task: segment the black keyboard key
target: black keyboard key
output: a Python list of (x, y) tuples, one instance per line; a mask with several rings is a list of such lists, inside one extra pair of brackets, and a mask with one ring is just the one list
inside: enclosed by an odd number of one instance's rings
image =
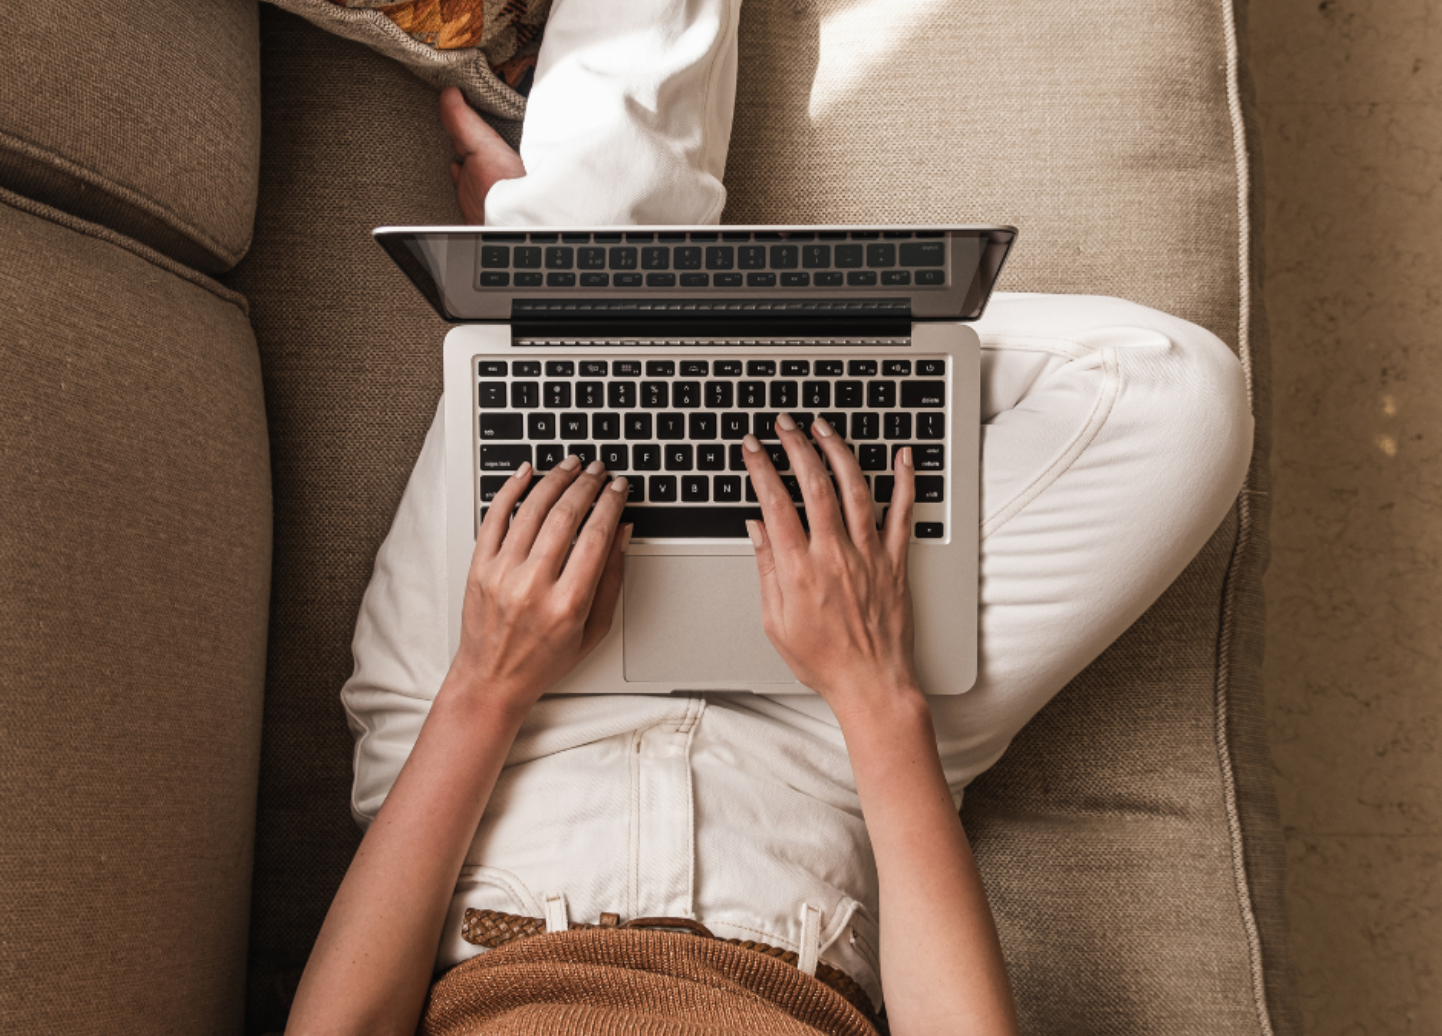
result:
[(914, 536), (918, 539), (939, 539), (944, 537), (944, 528), (942, 522), (916, 522), (914, 528)]
[(851, 413), (851, 429), (849, 438), (853, 440), (873, 440), (878, 438), (879, 430), (879, 415), (873, 412), (863, 412)]
[(708, 274), (704, 273), (682, 273), (680, 276), (680, 283), (682, 287), (692, 288), (709, 286), (710, 278)]
[(781, 362), (781, 375), (789, 377), (807, 376), (810, 372), (810, 363), (806, 360), (787, 360)]
[(538, 247), (516, 247), (514, 251), (514, 269), (539, 269), (542, 265), (542, 249)]
[(685, 438), (685, 415), (678, 413), (668, 412), (656, 415), (656, 438), (664, 440), (677, 440)]
[(908, 409), (931, 408), (942, 408), (945, 404), (945, 382), (940, 380), (931, 381), (909, 380), (901, 383), (901, 405)]
[(654, 271), (667, 270), (670, 266), (670, 247), (648, 247), (641, 250), (641, 266), (643, 270)]
[(875, 477), (873, 495), (876, 502), (886, 504), (891, 502), (894, 489), (894, 476), (886, 475), (879, 475)]
[(519, 378), (524, 377), (532, 378), (541, 376), (542, 370), (542, 366), (540, 361), (515, 361), (513, 368), (513, 375)]
[(911, 361), (907, 360), (884, 360), (882, 366), (882, 373), (887, 376), (909, 376), (911, 373)]
[(480, 280), (482, 287), (508, 287), (510, 282), (510, 277), (509, 273), (502, 271), (483, 271)]
[(655, 241), (655, 234), (650, 232), (628, 232), (625, 239), (629, 242), (645, 243)]
[(666, 471), (689, 471), (694, 469), (694, 454), (693, 447), (689, 444), (674, 444), (664, 447), (664, 459)]
[(831, 245), (807, 245), (802, 248), (802, 261), (805, 268), (810, 269), (825, 269), (831, 266)]
[(734, 472), (746, 470), (744, 446), (740, 444), (733, 444), (729, 446), (728, 461), (729, 470)]
[(524, 232), (516, 233), (495, 231), (484, 234), (484, 240), (491, 242), (523, 242), (527, 239)]
[(620, 438), (620, 415), (613, 412), (600, 412), (592, 415), (592, 437), (599, 440), (615, 440)]
[(558, 361), (554, 360), (545, 362), (545, 372), (548, 377), (573, 377), (575, 372), (573, 361), (565, 360)]
[(691, 475), (682, 477), (681, 492), (682, 501), (689, 503), (705, 503), (709, 501), (709, 489), (710, 477), (702, 475)]
[(548, 269), (557, 270), (571, 270), (574, 265), (574, 249), (567, 246), (553, 246), (545, 249), (545, 265)]
[(675, 248), (673, 254), (675, 269), (680, 270), (699, 270), (702, 266), (702, 251), (700, 247), (690, 246)]
[(717, 434), (717, 415), (705, 412), (688, 414), (688, 437), (693, 440), (708, 440), (715, 439)]
[(652, 415), (645, 413), (635, 413), (625, 415), (625, 435), (627, 439), (653, 439), (653, 422)]
[(773, 360), (751, 360), (747, 362), (747, 375), (750, 377), (773, 377), (776, 373), (776, 362)]
[[(940, 444), (909, 444), (912, 450), (913, 466), (916, 471), (944, 471), (944, 461), (945, 447)], [(893, 459), (897, 452), (907, 444), (897, 444), (892, 447)]]
[(859, 447), (857, 454), (860, 468), (864, 471), (883, 471), (887, 469), (888, 456), (886, 446), (879, 444), (864, 444)]
[(839, 376), (844, 373), (844, 363), (840, 360), (817, 360), (815, 363), (815, 374), (820, 377), (830, 377)]
[(735, 249), (730, 245), (715, 245), (705, 248), (705, 255), (706, 269), (714, 271), (722, 271), (734, 269), (735, 261), (734, 257)]
[(725, 440), (740, 440), (749, 432), (749, 418), (745, 413), (726, 413), (721, 416), (720, 424), (721, 430), (721, 438)]
[(549, 440), (557, 437), (556, 414), (540, 412), (528, 415), (528, 429), (529, 437), (533, 440)]
[(911, 284), (911, 272), (907, 270), (883, 270), (881, 273), (881, 284), (888, 286), (903, 286)]
[(945, 241), (918, 241), (900, 245), (900, 265), (906, 267), (943, 267), (945, 262)]
[(639, 273), (618, 273), (614, 275), (614, 282), (616, 287), (641, 287), (643, 275)]
[(606, 262), (606, 249), (599, 247), (584, 247), (577, 250), (577, 266), (583, 270), (601, 270), (605, 268)]
[(944, 476), (938, 475), (915, 475), (916, 503), (944, 503)]
[(945, 415), (938, 412), (932, 413), (922, 413), (916, 415), (917, 437), (921, 439), (939, 440), (944, 438), (945, 430)]
[(896, 245), (888, 243), (878, 243), (866, 246), (867, 266), (877, 268), (896, 266)]
[(500, 245), (484, 245), (481, 250), (481, 264), (483, 269), (507, 269), (510, 265), (510, 250), (508, 246)]
[(648, 486), (648, 499), (652, 502), (675, 502), (677, 498), (677, 480), (675, 476), (669, 475), (660, 475), (647, 478)]
[(631, 360), (627, 361), (614, 361), (613, 374), (617, 377), (639, 377), (642, 373), (642, 363), (637, 360)]
[(896, 382), (888, 380), (877, 380), (867, 382), (867, 406), (876, 409), (887, 409), (896, 406)]
[(576, 383), (575, 388), (576, 406), (588, 409), (601, 409), (604, 405), (604, 383), (597, 381), (582, 381)]
[[(735, 503), (741, 500), (741, 480), (738, 476), (727, 475), (725, 476), (717, 476), (714, 480), (715, 501), (720, 502)], [(745, 536), (744, 519), (742, 532)]]
[(847, 285), (855, 287), (864, 287), (875, 286), (879, 280), (876, 271), (868, 270), (861, 271), (852, 271), (847, 274)]
[(794, 411), (789, 412), (793, 420), (797, 425), (799, 430), (805, 434), (809, 435), (814, 421), (814, 414), (808, 412)]
[(480, 480), (480, 499), (484, 504), (493, 500), (496, 494), (512, 476), (506, 475), (481, 475)]
[(607, 361), (601, 360), (588, 360), (586, 361), (581, 361), (579, 367), (580, 374), (584, 377), (603, 377), (607, 375), (608, 371), (608, 365)]
[(532, 461), (532, 447), (528, 444), (502, 444), (482, 443), (480, 450), (480, 467), (482, 471), (514, 471), (523, 463)]
[[(613, 381), (607, 384), (607, 406), (611, 409), (624, 409), (636, 407), (636, 383), (627, 381)], [(615, 365), (619, 368), (622, 364)]]
[(707, 471), (714, 471), (725, 470), (725, 447), (720, 443), (698, 444), (696, 450), (696, 463), (698, 470)]
[(848, 361), (848, 374), (852, 377), (873, 377), (877, 374), (878, 366), (875, 360), (860, 359)]
[(559, 235), (552, 233), (531, 233), (530, 239), (533, 243), (544, 244), (552, 244), (559, 240)]
[(743, 408), (750, 409), (766, 405), (765, 394), (766, 383), (761, 381), (740, 381), (737, 386), (737, 405)]
[[(717, 409), (728, 409), (734, 405), (734, 384), (730, 382), (708, 381), (705, 385), (705, 404), (708, 408)], [(721, 361), (716, 366), (721, 367)]]
[(648, 273), (646, 276), (646, 283), (648, 287), (655, 288), (666, 288), (675, 287), (676, 283), (676, 275), (673, 273)]
[(917, 270), (915, 276), (915, 281), (918, 286), (935, 286), (944, 285), (945, 281), (944, 270)]
[(852, 231), (850, 235), (852, 240), (873, 240), (880, 238), (880, 232), (876, 231)]
[(545, 406), (550, 409), (558, 409), (570, 407), (572, 396), (571, 384), (567, 382), (546, 382), (544, 386), (543, 397), (545, 401)]
[(672, 394), (674, 406), (678, 408), (698, 408), (701, 404), (701, 384), (696, 381), (678, 381), (673, 384)]
[(770, 382), (770, 398), (769, 405), (779, 410), (792, 410), (798, 405), (799, 395), (799, 387), (797, 381), (785, 380), (775, 380)]
[(752, 480), (749, 475), (744, 476), (744, 488), (745, 500), (749, 503), (757, 503), (758, 499), (754, 487)]
[(656, 409), (663, 408), (669, 405), (669, 383), (661, 381), (642, 381), (640, 388), (641, 392), (640, 397), (642, 406), (649, 409)]
[(523, 418), (521, 414), (488, 412), (480, 415), (479, 431), (481, 440), (520, 440), (525, 438)]
[(627, 503), (639, 503), (644, 502), (644, 479), (639, 477), (632, 477), (628, 479), (628, 488)]
[(738, 268), (745, 270), (766, 269), (766, 248), (762, 246), (751, 245), (738, 248)]
[(629, 449), (625, 444), (613, 443), (600, 446), (599, 456), (606, 469), (612, 472), (623, 472), (629, 469)]
[(589, 438), (587, 416), (582, 413), (570, 413), (561, 415), (559, 423), (560, 437), (564, 440), (575, 440)]
[(798, 266), (799, 250), (796, 245), (787, 245), (773, 245), (770, 249), (770, 265), (773, 270), (792, 270)]
[(578, 457), (583, 467), (593, 463), (597, 458), (597, 447), (593, 445), (587, 445), (573, 444), (568, 447), (568, 454)]
[(629, 271), (636, 269), (638, 264), (638, 250), (633, 247), (611, 247), (609, 251), (609, 269)]
[(809, 407), (825, 407), (831, 404), (831, 387), (829, 382), (821, 381), (807, 381), (802, 383), (801, 394), (802, 404)]
[(709, 371), (709, 365), (708, 361), (702, 360), (681, 360), (679, 369), (682, 377), (704, 377), (708, 375)]
[(539, 272), (517, 272), (515, 275), (515, 286), (519, 288), (522, 287), (540, 287), (543, 283), (543, 275)]
[(534, 408), (539, 405), (539, 386), (537, 382), (531, 381), (516, 381), (511, 383), (511, 406), (519, 409)]
[(608, 232), (604, 233), (595, 233), (592, 239), (599, 243), (609, 244), (612, 243), (620, 243), (623, 239), (623, 234), (614, 232)]
[(803, 271), (795, 272), (783, 272), (780, 276), (782, 286), (789, 287), (808, 287), (810, 283), (810, 274)]
[(841, 271), (819, 271), (814, 274), (814, 282), (817, 287), (838, 287), (843, 285), (844, 281), (844, 277)]
[(535, 466), (538, 471), (549, 471), (561, 462), (565, 456), (565, 446), (560, 443), (543, 443), (536, 446), (536, 459)]
[(771, 272), (753, 272), (746, 275), (747, 287), (775, 287), (777, 282), (776, 274)]
[(590, 288), (607, 287), (609, 284), (609, 275), (604, 273), (582, 273), (580, 277), (580, 286), (584, 288)]
[(790, 469), (790, 464), (788, 455), (784, 447), (778, 444), (776, 445), (768, 445), (763, 448), (777, 471), (786, 471)]
[(739, 377), (743, 372), (742, 360), (718, 360), (715, 364), (714, 372), (717, 377)]
[(864, 249), (861, 245), (836, 245), (835, 250), (835, 266), (843, 269), (858, 268), (863, 265)]
[(496, 409), (506, 408), (506, 383), (501, 381), (481, 381), (478, 387), (478, 403), (481, 408)]
[(743, 284), (743, 275), (739, 272), (735, 273), (716, 273), (713, 277), (714, 286), (718, 288), (740, 288)]
[(883, 434), (887, 440), (911, 439), (911, 431), (912, 419), (910, 413), (900, 412), (892, 412), (884, 415), (883, 422)]
[(639, 471), (648, 471), (661, 470), (661, 447), (657, 444), (636, 444), (631, 448), (633, 469)]
[(923, 377), (939, 377), (944, 375), (945, 363), (944, 359), (923, 359), (917, 361), (917, 375)]
[(753, 423), (753, 433), (758, 439), (769, 440), (778, 438), (774, 428), (775, 421), (777, 414), (773, 412), (766, 413), (755, 413)]
[(479, 362), (478, 367), (478, 373), (480, 377), (504, 377), (508, 372), (508, 361), (484, 360)]
[(863, 406), (863, 384), (859, 381), (840, 381), (835, 383), (835, 405), (845, 408), (857, 408)]
[(672, 377), (675, 373), (675, 361), (667, 360), (651, 360), (646, 362), (646, 376), (651, 377)]

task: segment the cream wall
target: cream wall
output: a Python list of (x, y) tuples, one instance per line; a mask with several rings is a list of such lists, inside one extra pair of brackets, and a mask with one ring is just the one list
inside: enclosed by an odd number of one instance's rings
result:
[(1288, 896), (1307, 1036), (1442, 1034), (1442, 570), (1442, 0), (1252, 0), (1249, 32), (1263, 142), (1267, 202), (1265, 299), (1271, 322), (1275, 378), (1272, 541), (1266, 674), (1272, 744), (1289, 859)]

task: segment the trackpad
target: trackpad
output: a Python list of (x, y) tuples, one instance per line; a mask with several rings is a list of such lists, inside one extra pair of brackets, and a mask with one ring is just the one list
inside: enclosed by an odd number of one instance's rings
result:
[[(677, 689), (702, 690), (720, 685), (783, 684), (802, 690), (762, 629), (758, 576), (753, 556), (682, 556), (638, 555), (627, 558), (624, 596), (624, 671), (627, 682), (670, 683)], [(761, 688), (775, 693), (785, 688), (772, 688)]]

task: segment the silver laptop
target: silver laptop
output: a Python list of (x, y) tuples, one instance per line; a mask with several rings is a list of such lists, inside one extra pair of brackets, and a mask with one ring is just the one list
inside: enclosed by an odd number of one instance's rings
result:
[(460, 606), (478, 524), (498, 486), (525, 460), (543, 473), (571, 453), (629, 478), (630, 496), (624, 520), (635, 524), (621, 599), (611, 634), (553, 693), (814, 693), (796, 681), (762, 631), (757, 573), (744, 521), (761, 516), (741, 459), (741, 438), (751, 431), (767, 446), (800, 507), (800, 496), (772, 426), (783, 410), (804, 426), (820, 415), (846, 436), (871, 489), (879, 523), (893, 489), (892, 461), (898, 448), (911, 445), (918, 481), (909, 572), (915, 601), (917, 667), (927, 694), (957, 694), (973, 686), (977, 668), (978, 508), (980, 345), (968, 322), (980, 316), (1017, 232), (1006, 226), (910, 227), (667, 227), (526, 229), (383, 227), (374, 236), (445, 320), (457, 323), (444, 340), (449, 647), (459, 644)]

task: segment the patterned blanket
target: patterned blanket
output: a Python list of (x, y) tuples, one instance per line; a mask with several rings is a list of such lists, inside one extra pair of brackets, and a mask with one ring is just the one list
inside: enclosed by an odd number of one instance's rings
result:
[(522, 119), (550, 0), (297, 0), (267, 0), (327, 30), (362, 43), (407, 65), (418, 76), (435, 86), (457, 85), (475, 108), (508, 119)]

